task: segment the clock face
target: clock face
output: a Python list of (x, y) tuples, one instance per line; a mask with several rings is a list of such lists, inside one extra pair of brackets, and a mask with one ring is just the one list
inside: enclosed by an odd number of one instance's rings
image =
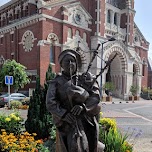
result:
[(85, 21), (85, 17), (82, 11), (78, 10), (76, 10), (76, 12), (74, 14), (74, 19), (75, 23), (80, 25), (81, 24)]
[(22, 39), (23, 47), (26, 52), (27, 52), (31, 51), (34, 45), (34, 36), (32, 32), (30, 31), (26, 31), (23, 36)]

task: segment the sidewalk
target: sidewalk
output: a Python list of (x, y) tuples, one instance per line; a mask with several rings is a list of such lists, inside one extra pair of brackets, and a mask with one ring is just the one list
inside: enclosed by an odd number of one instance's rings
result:
[(112, 102), (106, 101), (108, 102), (101, 102), (104, 104), (119, 104), (124, 103), (122, 104), (127, 103), (131, 103), (138, 102), (136, 103), (141, 102), (145, 102), (143, 103), (147, 102), (146, 103), (152, 102), (152, 100), (146, 100), (142, 98), (139, 98), (139, 100), (131, 101), (126, 101), (122, 99), (118, 98), (112, 97)]

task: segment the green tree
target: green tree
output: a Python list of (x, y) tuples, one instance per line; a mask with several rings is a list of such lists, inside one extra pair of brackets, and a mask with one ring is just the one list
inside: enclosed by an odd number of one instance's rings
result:
[(28, 84), (30, 81), (30, 79), (29, 79), (25, 70), (26, 70), (26, 67), (19, 63), (18, 63), (14, 60), (6, 60), (6, 61), (3, 65), (0, 71), (0, 78), (1, 84), (0, 82), (1, 88), (5, 88), (6, 87), (5, 82), (5, 77), (6, 75), (13, 76), (14, 80), (13, 87), (16, 91), (17, 90), (20, 88), (24, 87), (24, 85)]
[[(46, 96), (48, 88), (48, 84), (47, 81), (52, 79), (55, 77), (55, 73), (52, 72), (52, 68), (50, 64), (47, 72), (46, 75), (46, 82), (43, 88), (40, 84), (40, 81), (39, 77), (37, 77), (36, 82), (36, 88), (33, 92), (33, 96), (31, 97), (29, 107), (27, 119), (25, 123), (25, 127), (28, 132), (31, 133), (35, 133), (37, 134), (37, 138), (39, 139), (43, 138), (42, 139), (46, 138), (50, 136), (50, 132), (54, 133), (52, 131), (53, 124), (52, 121), (52, 115), (47, 111), (46, 106)], [(54, 138), (53, 136), (52, 138)]]

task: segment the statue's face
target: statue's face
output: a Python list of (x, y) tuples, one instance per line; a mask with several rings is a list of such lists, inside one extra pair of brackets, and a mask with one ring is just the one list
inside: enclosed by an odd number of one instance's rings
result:
[(72, 75), (76, 73), (77, 68), (76, 61), (74, 57), (70, 55), (67, 55), (62, 59), (61, 66), (64, 70), (64, 73), (69, 76), (72, 74)]

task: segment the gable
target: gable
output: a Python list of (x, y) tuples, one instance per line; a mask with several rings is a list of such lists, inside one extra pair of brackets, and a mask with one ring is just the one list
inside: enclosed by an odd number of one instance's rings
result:
[(134, 41), (133, 41), (136, 46), (141, 46), (141, 45), (143, 42), (147, 44), (149, 44), (149, 42), (147, 42), (147, 41), (141, 32), (136, 24), (134, 22)]
[(64, 11), (63, 12), (66, 16), (67, 14), (68, 22), (74, 24), (87, 28), (90, 26), (88, 25), (92, 23), (91, 22), (92, 17), (91, 16), (87, 11), (82, 5), (80, 2), (75, 2), (77, 3), (73, 3), (69, 5), (64, 5), (63, 8)]

